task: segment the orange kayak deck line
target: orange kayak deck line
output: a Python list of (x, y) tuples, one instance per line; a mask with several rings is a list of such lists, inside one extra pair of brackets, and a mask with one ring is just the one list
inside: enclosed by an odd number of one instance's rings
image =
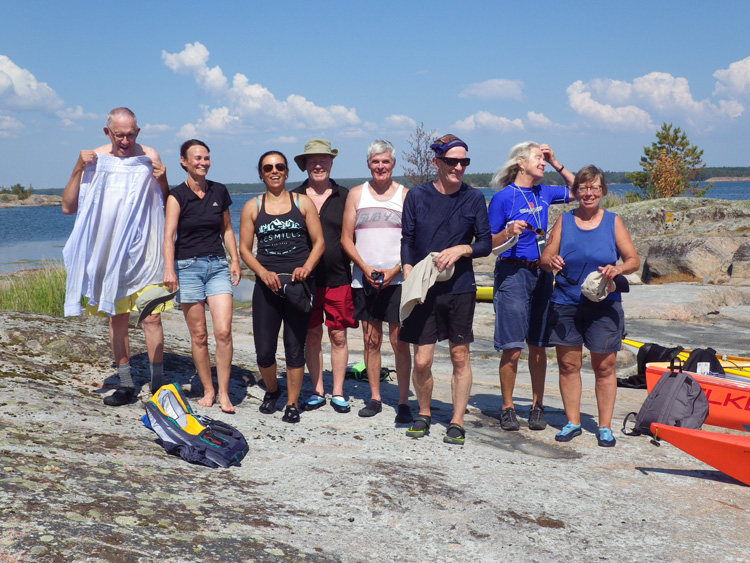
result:
[(657, 438), (665, 441), (725, 474), (745, 484), (750, 486), (750, 436), (739, 436), (682, 428), (656, 423), (651, 423), (651, 430)]
[[(750, 425), (750, 380), (747, 382), (697, 374), (692, 372), (685, 372), (690, 374), (701, 387), (706, 395), (709, 405), (709, 414), (704, 424), (743, 431), (743, 425)], [(669, 363), (647, 364), (646, 373), (646, 382), (649, 393), (659, 380), (664, 372), (669, 371)]]

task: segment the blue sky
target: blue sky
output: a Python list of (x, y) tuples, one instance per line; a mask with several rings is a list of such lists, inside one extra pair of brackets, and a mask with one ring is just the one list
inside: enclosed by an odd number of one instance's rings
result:
[[(200, 2), (12, 2), (0, 1), (0, 150), (5, 157), (0, 172), (0, 186), (33, 184), (37, 188), (63, 188), (80, 150), (106, 143), (102, 128), (108, 110), (125, 104), (136, 113), (142, 130), (138, 141), (159, 150), (173, 185), (185, 179), (177, 158), (180, 142), (195, 136), (209, 143), (212, 153), (211, 179), (224, 182), (256, 182), (256, 158), (269, 148), (283, 151), (291, 159), (310, 137), (327, 137), (340, 152), (334, 163), (333, 177), (366, 177), (365, 150), (370, 141), (385, 137), (397, 146), (399, 175), (407, 138), (419, 121), (440, 134), (453, 132), (469, 144), (470, 172), (491, 172), (502, 162), (513, 144), (527, 139), (551, 145), (561, 163), (573, 170), (591, 162), (607, 170), (636, 170), (644, 148), (664, 121), (680, 126), (703, 151), (708, 166), (747, 166), (750, 123), (750, 2), (573, 2), (387, 2)], [(290, 180), (302, 180), (303, 174), (294, 169)]]

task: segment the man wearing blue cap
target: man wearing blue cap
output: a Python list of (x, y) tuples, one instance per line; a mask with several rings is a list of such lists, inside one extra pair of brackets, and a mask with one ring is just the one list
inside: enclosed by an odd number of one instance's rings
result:
[(462, 445), (465, 439), (463, 420), (472, 385), (469, 348), (473, 338), (473, 322), (476, 290), (472, 259), (489, 255), (491, 248), (491, 235), (485, 200), (482, 193), (461, 181), (470, 160), (466, 155), (469, 146), (455, 135), (445, 135), (430, 145), (435, 154), (433, 161), (437, 174), (435, 181), (416, 186), (406, 196), (403, 209), (401, 255), (405, 280), (414, 266), (435, 251), (434, 265), (440, 273), (453, 267), (455, 272), (449, 279), (435, 283), (427, 292), (424, 302), (415, 306), (407, 318), (402, 320), (399, 338), (415, 345), (413, 379), (419, 406), (419, 414), (405, 434), (419, 439), (428, 433), (431, 423), (431, 403), (433, 380), (431, 369), (436, 342), (448, 339), (453, 370), (452, 380), (453, 413), (444, 442)]

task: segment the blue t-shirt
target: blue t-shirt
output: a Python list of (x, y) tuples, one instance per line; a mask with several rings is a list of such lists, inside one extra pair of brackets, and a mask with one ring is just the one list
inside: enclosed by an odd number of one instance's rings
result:
[[(614, 222), (616, 214), (604, 210), (604, 214), (600, 223), (596, 228), (589, 230), (582, 229), (575, 224), (574, 210), (561, 215), (562, 224), (559, 255), (563, 257), (566, 266), (555, 277), (555, 285), (551, 301), (563, 305), (576, 305), (589, 301), (581, 292), (581, 285), (590, 273), (607, 264), (614, 265), (619, 257), (614, 234)], [(611, 292), (605, 300), (620, 301), (622, 295), (618, 292)]]
[(485, 199), (481, 192), (463, 182), (457, 192), (450, 194), (443, 194), (436, 189), (431, 181), (410, 189), (406, 196), (403, 207), (402, 222), (401, 256), (403, 264), (415, 265), (431, 252), (438, 252), (457, 245), (466, 244), (471, 246), (473, 253), (472, 257), (462, 257), (455, 264), (454, 274), (449, 280), (437, 284), (429, 290), (436, 294), (454, 294), (467, 293), (476, 291), (472, 259), (489, 255), (491, 248), (491, 238)]
[[(535, 228), (542, 228), (546, 233), (548, 224), (548, 209), (550, 205), (565, 203), (569, 202), (569, 188), (557, 186), (536, 185), (530, 188), (522, 188), (511, 183), (493, 196), (488, 209), (491, 231), (493, 235), (503, 230), (510, 221), (522, 220)], [(532, 231), (525, 230), (519, 236), (518, 243), (503, 253), (501, 257), (508, 257), (532, 261), (540, 258), (535, 235)]]

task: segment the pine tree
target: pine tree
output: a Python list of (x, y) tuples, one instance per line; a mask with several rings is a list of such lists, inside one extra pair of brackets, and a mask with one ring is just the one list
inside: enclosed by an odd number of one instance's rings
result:
[(641, 190), (640, 195), (646, 199), (652, 199), (682, 195), (691, 195), (699, 197), (705, 194), (713, 184), (699, 186), (696, 181), (696, 177), (705, 166), (702, 161), (703, 150), (690, 143), (685, 133), (678, 127), (673, 128), (672, 124), (663, 123), (662, 127), (656, 134), (657, 140), (649, 147), (644, 147), (644, 153), (639, 162), (644, 171), (625, 174), (637, 189)]

